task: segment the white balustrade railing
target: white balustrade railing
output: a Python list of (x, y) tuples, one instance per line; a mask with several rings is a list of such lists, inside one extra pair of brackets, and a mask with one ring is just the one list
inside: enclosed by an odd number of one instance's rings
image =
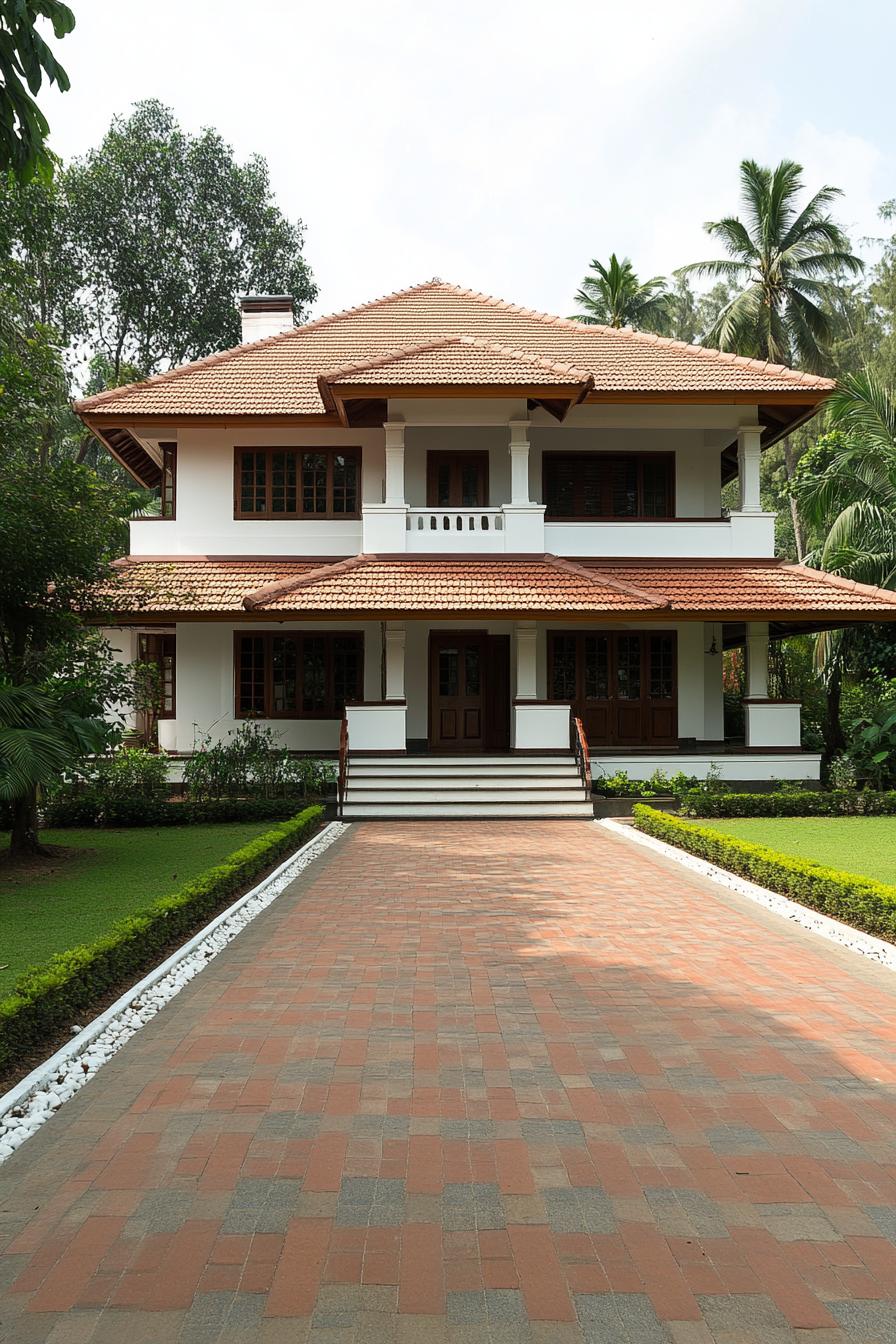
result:
[(502, 532), (504, 528), (504, 520), (501, 508), (445, 508), (419, 509), (413, 508), (408, 511), (406, 524), (407, 530), (413, 533), (447, 532), (468, 534), (477, 533)]

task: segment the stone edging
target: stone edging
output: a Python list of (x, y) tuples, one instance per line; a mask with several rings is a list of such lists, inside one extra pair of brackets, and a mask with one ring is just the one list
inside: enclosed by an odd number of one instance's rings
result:
[(697, 857), (684, 850), (636, 830), (632, 825), (624, 825), (607, 817), (595, 823), (616, 835), (655, 851), (667, 858), (757, 903), (813, 933), (863, 956), (892, 971), (896, 971), (896, 946), (845, 924)]
[(278, 897), (299, 874), (349, 828), (344, 823), (333, 822), (285, 860), (274, 871), (215, 918), (57, 1051), (0, 1098), (0, 1160), (1, 1164), (90, 1079), (144, 1024), (150, 1020), (223, 950), (250, 922)]

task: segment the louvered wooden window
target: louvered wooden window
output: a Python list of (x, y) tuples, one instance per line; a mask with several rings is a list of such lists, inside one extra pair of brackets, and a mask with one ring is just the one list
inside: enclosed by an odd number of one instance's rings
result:
[(632, 454), (588, 453), (566, 454), (547, 452), (543, 459), (544, 493), (547, 519), (587, 520), (592, 519), (626, 519), (645, 520), (674, 517), (674, 454)]

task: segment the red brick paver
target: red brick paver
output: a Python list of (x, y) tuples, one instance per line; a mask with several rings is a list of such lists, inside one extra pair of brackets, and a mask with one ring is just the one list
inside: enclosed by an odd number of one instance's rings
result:
[(212, 1344), (484, 1340), (496, 1344), (768, 1344), (817, 1338), (820, 1344), (896, 1340), (896, 985), (892, 975), (586, 823), (356, 825), (0, 1170), (0, 1340), (24, 1344)]

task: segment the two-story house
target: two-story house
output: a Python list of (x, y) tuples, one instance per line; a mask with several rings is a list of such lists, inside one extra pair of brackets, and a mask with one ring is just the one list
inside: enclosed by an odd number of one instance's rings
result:
[[(190, 753), (199, 734), (225, 735), (247, 716), (269, 722), (295, 752), (336, 754), (345, 717), (350, 767), (347, 815), (582, 812), (584, 795), (570, 774), (571, 717), (580, 720), (597, 768), (643, 779), (659, 768), (703, 776), (713, 762), (729, 781), (818, 778), (819, 756), (801, 749), (800, 706), (768, 697), (768, 640), (856, 621), (896, 620), (896, 595), (774, 559), (774, 516), (761, 509), (759, 479), (761, 451), (814, 414), (833, 384), (823, 378), (646, 334), (578, 325), (435, 280), (295, 329), (288, 297), (242, 299), (244, 345), (77, 404), (82, 419), (138, 482), (161, 491), (160, 516), (131, 522), (131, 549), (109, 598), (108, 625), (122, 657), (158, 660), (166, 683), (159, 744), (173, 754)], [(725, 742), (721, 653), (745, 645), (748, 669), (744, 741)], [(737, 478), (737, 509), (722, 509), (722, 485)]]

